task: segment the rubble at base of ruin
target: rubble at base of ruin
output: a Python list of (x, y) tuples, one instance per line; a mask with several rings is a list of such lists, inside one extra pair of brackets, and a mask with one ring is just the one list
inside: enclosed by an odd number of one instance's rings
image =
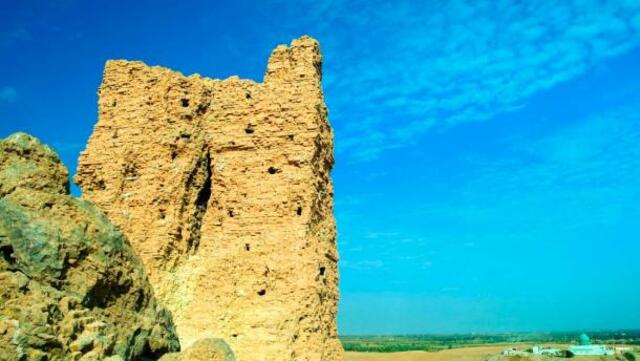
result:
[(186, 76), (162, 67), (150, 67), (140, 62), (112, 61), (107, 62), (99, 94), (99, 119), (86, 149), (80, 157), (76, 181), (82, 189), (83, 197), (99, 206), (127, 237), (142, 260), (157, 296), (172, 313), (183, 350), (202, 338), (223, 338), (240, 360), (341, 360), (343, 356), (336, 329), (338, 278), (335, 222), (333, 216), (333, 191), (330, 174), (333, 163), (333, 137), (321, 88), (321, 56), (318, 43), (309, 37), (303, 37), (272, 52), (262, 84), (233, 77), (225, 80), (209, 79), (198, 75)]

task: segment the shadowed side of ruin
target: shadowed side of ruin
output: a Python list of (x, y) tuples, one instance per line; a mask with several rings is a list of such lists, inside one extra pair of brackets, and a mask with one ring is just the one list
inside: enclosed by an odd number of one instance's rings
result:
[(86, 198), (104, 209), (108, 216), (127, 236), (142, 259), (158, 296), (173, 313), (182, 345), (187, 346), (204, 337), (220, 337), (227, 340), (239, 360), (342, 360), (335, 322), (338, 296), (338, 280), (335, 224), (333, 216), (333, 190), (329, 174), (333, 164), (333, 137), (321, 88), (321, 58), (318, 43), (309, 37), (304, 37), (272, 51), (263, 84), (236, 78), (217, 80), (194, 75), (187, 77), (162, 67), (150, 67), (140, 62), (112, 61), (107, 63), (99, 95), (99, 119), (86, 149), (81, 155), (76, 180)]

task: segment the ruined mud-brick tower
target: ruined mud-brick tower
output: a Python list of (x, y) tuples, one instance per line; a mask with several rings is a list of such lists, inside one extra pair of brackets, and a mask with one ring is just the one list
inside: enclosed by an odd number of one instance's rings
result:
[(112, 61), (107, 62), (99, 95), (99, 120), (80, 159), (76, 178), (84, 197), (102, 208), (113, 222), (122, 229), (142, 259), (157, 295), (173, 313), (182, 348), (203, 337), (222, 337), (230, 344), (238, 360), (342, 360), (342, 349), (337, 339), (336, 320), (338, 273), (332, 186), (330, 176), (333, 160), (333, 139), (321, 88), (321, 58), (318, 42), (303, 36), (289, 46), (278, 46), (271, 54), (263, 84), (231, 77), (225, 80), (208, 79), (198, 75), (186, 76), (161, 67), (150, 67), (140, 62)]

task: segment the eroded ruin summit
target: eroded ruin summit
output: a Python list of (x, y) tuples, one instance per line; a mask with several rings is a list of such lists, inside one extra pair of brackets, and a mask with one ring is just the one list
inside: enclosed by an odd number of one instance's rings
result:
[(99, 95), (99, 120), (80, 159), (76, 178), (84, 197), (102, 208), (111, 220), (124, 232), (143, 261), (157, 296), (172, 312), (183, 349), (203, 337), (222, 337), (228, 342), (239, 360), (340, 360), (342, 353), (336, 330), (338, 279), (335, 222), (333, 216), (333, 192), (330, 173), (333, 163), (333, 139), (321, 88), (321, 56), (318, 43), (309, 37), (303, 37), (273, 50), (262, 84), (233, 77), (222, 81), (196, 75), (188, 76), (160, 67), (150, 67), (140, 62), (112, 61), (107, 62)]

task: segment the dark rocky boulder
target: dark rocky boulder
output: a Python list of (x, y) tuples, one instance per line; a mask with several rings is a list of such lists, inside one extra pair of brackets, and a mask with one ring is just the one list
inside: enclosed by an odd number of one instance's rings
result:
[(89, 203), (69, 195), (68, 172), (54, 151), (27, 134), (18, 133), (0, 141), (0, 360), (33, 360), (44, 361), (67, 360), (132, 360), (157, 359), (165, 353), (179, 351), (179, 345), (170, 314), (156, 302), (142, 265), (125, 238), (98, 209)]

